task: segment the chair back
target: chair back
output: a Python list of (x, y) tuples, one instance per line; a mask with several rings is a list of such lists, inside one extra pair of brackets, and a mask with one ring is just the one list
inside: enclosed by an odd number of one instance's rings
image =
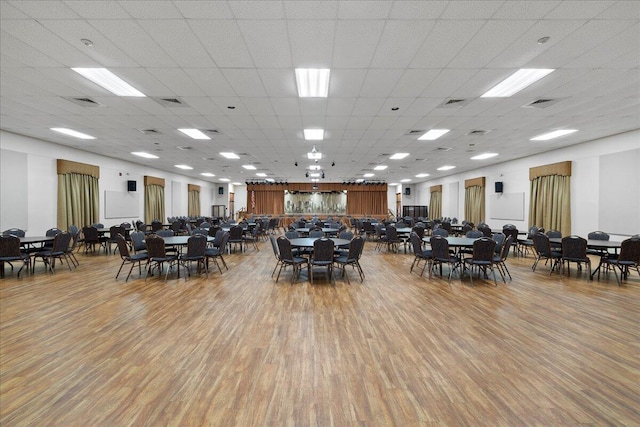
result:
[(82, 231), (83, 233), (85, 243), (87, 244), (95, 243), (99, 243), (99, 234), (96, 227), (90, 226), (86, 226), (88, 227), (83, 227)]
[(420, 226), (416, 225), (413, 227), (412, 228), (412, 232), (415, 232), (421, 240), (423, 238), (425, 233), (425, 229), (424, 226)]
[(354, 236), (353, 232), (346, 230), (344, 230), (340, 232), (338, 236), (341, 239), (352, 240)]
[(156, 234), (150, 234), (145, 239), (146, 243), (147, 251), (149, 259), (153, 261), (157, 259), (166, 259), (166, 251), (165, 246), (164, 239)]
[(451, 223), (449, 222), (442, 222), (441, 224), (441, 228), (447, 231), (447, 233), (450, 233), (451, 231)]
[(507, 236), (502, 248), (500, 255), (500, 258), (502, 262), (506, 261), (509, 255), (511, 247), (513, 243), (513, 238), (510, 234), (509, 236)]
[[(442, 228), (437, 228), (432, 230), (432, 236), (448, 237), (449, 233), (448, 231)], [(448, 240), (447, 243), (448, 245)]]
[(282, 261), (286, 261), (293, 262), (294, 257), (293, 256), (292, 248), (290, 240), (283, 236), (277, 237), (277, 245), (279, 254)]
[(481, 262), (492, 263), (494, 255), (496, 244), (494, 240), (486, 236), (481, 238), (473, 242), (473, 253), (472, 258), (473, 262)]
[(438, 261), (442, 261), (449, 262), (450, 258), (449, 245), (448, 241), (445, 237), (438, 235), (432, 235), (430, 239), (430, 245), (432, 249), (432, 256), (434, 260)]
[(587, 240), (579, 236), (572, 235), (570, 236), (565, 236), (562, 240), (562, 255), (563, 259), (568, 260), (587, 260)]
[(91, 226), (96, 228), (99, 229), (105, 228), (104, 224), (102, 223), (95, 223), (91, 224)]
[(0, 259), (21, 259), (22, 257), (20, 246), (20, 238), (12, 234), (5, 235), (0, 236)]
[(277, 242), (275, 237), (273, 234), (269, 234), (269, 239), (271, 243), (274, 254), (274, 255), (278, 261), (280, 259), (280, 255)]
[(224, 235), (228, 233), (221, 229), (218, 229), (215, 234), (214, 239), (212, 246), (215, 247), (220, 248)]
[(12, 235), (18, 237), (25, 237), (25, 233), (26, 234), (24, 230), (16, 228), (10, 228), (12, 229), (5, 230), (2, 234), (3, 236), (7, 236)]
[(470, 238), (480, 238), (484, 236), (485, 235), (481, 232), (483, 231), (475, 230), (469, 230), (465, 235), (465, 237)]
[(125, 231), (124, 227), (117, 225), (119, 226), (111, 226), (110, 229), (110, 238), (115, 241), (115, 237), (120, 234), (121, 235), (125, 236)]
[(52, 254), (61, 254), (67, 252), (71, 241), (72, 235), (68, 232), (60, 232), (55, 235), (54, 242), (53, 240)]
[(554, 230), (548, 230), (546, 233), (546, 235), (550, 238), (562, 238), (562, 234), (560, 231)]
[(549, 238), (546, 234), (541, 233), (537, 233), (532, 236), (535, 251), (539, 253), (540, 255), (545, 256), (551, 256), (551, 248)]
[(398, 240), (397, 229), (393, 226), (389, 226), (387, 227), (386, 228), (386, 235), (387, 241), (392, 242), (396, 241)]
[(208, 229), (211, 227), (211, 224), (205, 220), (198, 225), (199, 228)]
[(589, 232), (587, 238), (591, 240), (596, 240), (609, 241), (610, 239), (610, 235), (602, 231)]
[(294, 230), (286, 231), (284, 236), (288, 239), (294, 239), (299, 238), (299, 234), (298, 232)]
[(162, 222), (158, 220), (153, 220), (151, 223), (151, 229), (153, 233), (162, 229)]
[(417, 233), (413, 232), (411, 232), (410, 237), (411, 244), (413, 249), (414, 255), (422, 257), (423, 256), (422, 241), (420, 237)]
[(127, 222), (124, 222), (119, 225), (125, 229), (125, 230), (130, 229), (132, 228), (131, 223)]
[(219, 253), (222, 254), (226, 251), (226, 248), (230, 238), (230, 234), (229, 232), (225, 232), (223, 231), (218, 248)]
[(473, 228), (472, 226), (468, 224), (464, 224), (462, 227), (461, 232), (463, 235), (467, 235), (469, 232), (473, 230)]
[(174, 233), (178, 233), (180, 232), (182, 228), (182, 224), (181, 221), (173, 221), (171, 224), (170, 228)]
[(173, 230), (169, 229), (167, 230), (158, 230), (156, 233), (156, 235), (164, 238), (165, 237), (173, 237), (175, 234)]
[(185, 258), (190, 259), (204, 258), (206, 250), (207, 244), (207, 235), (197, 234), (193, 234), (187, 241), (187, 250)]
[(315, 228), (309, 231), (309, 237), (312, 238), (320, 238), (325, 236), (325, 235), (321, 228)]
[(68, 230), (72, 235), (73, 236), (78, 235), (80, 231), (78, 227), (75, 225), (69, 225), (69, 230)]
[(333, 263), (334, 251), (334, 244), (333, 240), (326, 238), (320, 238), (314, 241), (313, 251), (312, 258), (311, 262), (315, 264), (322, 263), (322, 264), (329, 263)]
[(640, 263), (640, 238), (636, 237), (632, 237), (623, 241), (621, 245), (621, 250), (618, 258), (618, 262), (634, 264)]
[(120, 255), (123, 260), (130, 260), (131, 258), (128, 246), (126, 241), (123, 235), (121, 234), (117, 234), (114, 238), (117, 244)]
[(539, 233), (539, 229), (536, 225), (533, 226), (529, 228), (527, 238), (529, 239), (533, 239), (533, 236)]
[(504, 244), (506, 237), (504, 233), (497, 233), (493, 234), (492, 239), (496, 242), (495, 249), (495, 253), (499, 255), (501, 254), (503, 244)]
[(55, 236), (61, 232), (61, 230), (57, 228), (52, 228), (48, 230), (47, 230), (45, 234), (45, 236), (52, 237), (50, 236)]
[(484, 237), (492, 237), (492, 232), (490, 226), (489, 228), (486, 224), (482, 226), (478, 226), (476, 230), (481, 231)]
[(145, 237), (145, 233), (141, 231), (136, 232), (130, 233), (130, 237), (132, 242), (133, 248), (135, 252), (146, 250), (146, 246), (144, 241)]
[(365, 241), (361, 236), (355, 236), (350, 242), (349, 246), (349, 250), (347, 256), (347, 261), (357, 260), (361, 257)]
[(243, 236), (244, 230), (240, 225), (235, 225), (230, 228), (229, 233), (230, 234), (229, 239), (231, 241), (241, 241)]
[(503, 228), (503, 234), (507, 237), (512, 237), (511, 242), (512, 246), (514, 241), (515, 242), (516, 242), (518, 237), (518, 229), (514, 227), (510, 227), (508, 228)]
[(192, 230), (191, 235), (201, 235), (208, 236), (209, 232), (208, 229), (202, 228), (196, 228)]

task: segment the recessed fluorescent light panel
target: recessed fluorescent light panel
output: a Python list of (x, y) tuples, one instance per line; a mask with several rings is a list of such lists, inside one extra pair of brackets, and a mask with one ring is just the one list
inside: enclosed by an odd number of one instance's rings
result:
[(198, 129), (194, 129), (182, 128), (183, 129), (178, 129), (179, 131), (188, 136), (194, 139), (199, 140), (210, 140), (211, 138)]
[(409, 182), (412, 180), (410, 179), (401, 179), (400, 181), (403, 183)]
[(542, 134), (530, 139), (532, 141), (544, 141), (556, 138), (570, 134), (575, 132), (578, 130), (572, 129), (564, 129), (566, 130), (561, 130), (553, 131), (548, 133)]
[(220, 178), (220, 181), (224, 182), (228, 182), (231, 180), (227, 178)]
[(256, 176), (261, 177), (265, 177), (268, 175), (265, 173), (256, 173)]
[(319, 165), (311, 165), (307, 168), (310, 170), (320, 170), (321, 168), (321, 166)]
[(243, 165), (242, 167), (248, 170), (256, 170), (256, 167), (252, 165)]
[(173, 165), (177, 168), (185, 170), (191, 170), (194, 168), (187, 165), (183, 165), (181, 164), (179, 165)]
[(482, 95), (480, 97), (509, 97), (529, 86), (554, 71), (554, 69), (520, 69), (497, 85)]
[(436, 169), (440, 171), (445, 171), (450, 170), (455, 168), (455, 166), (447, 165), (446, 165)]
[(320, 173), (314, 172), (316, 173), (310, 173), (309, 176), (312, 177), (320, 177)]
[(374, 170), (379, 171), (387, 169), (388, 166), (384, 165), (378, 165), (373, 168)]
[(275, 180), (271, 178), (266, 178), (265, 181), (269, 182), (273, 182), (271, 183), (275, 182)]
[(141, 157), (149, 159), (155, 159), (159, 158), (158, 156), (145, 152), (131, 152), (131, 154)]
[(209, 177), (215, 177), (215, 174), (206, 172), (205, 173), (201, 173), (202, 176)]
[(104, 68), (70, 68), (74, 71), (114, 94), (118, 96), (144, 97), (147, 96), (124, 81), (110, 71)]
[(409, 156), (409, 153), (395, 153), (388, 158), (392, 160), (397, 160), (407, 158), (405, 157)]
[(367, 173), (363, 175), (365, 178), (369, 178), (375, 176), (375, 174), (371, 173)]
[(328, 91), (330, 71), (329, 69), (309, 69), (297, 68), (295, 71), (299, 97), (328, 97)]
[(323, 140), (324, 136), (324, 130), (322, 129), (304, 129), (304, 136), (305, 140)]
[(422, 178), (427, 177), (431, 174), (426, 173), (423, 173), (415, 175), (416, 178)]
[(322, 153), (318, 152), (311, 152), (307, 153), (307, 158), (310, 160), (320, 160), (322, 157)]
[(487, 159), (498, 156), (498, 153), (485, 153), (471, 157), (471, 160), (482, 160)]
[(355, 183), (356, 181), (356, 183), (360, 183), (364, 182), (364, 179), (360, 178), (361, 179), (356, 179)]
[(442, 136), (450, 131), (449, 129), (432, 129), (427, 132), (418, 138), (418, 140), (435, 140)]
[(232, 152), (219, 152), (221, 153), (219, 154), (228, 159), (239, 159), (240, 157), (236, 154)]
[(243, 185), (243, 183), (237, 182), (236, 182), (231, 183), (235, 186)]
[(94, 137), (71, 129), (63, 128), (49, 128), (52, 130), (63, 134), (81, 139), (86, 139), (88, 140), (93, 139), (97, 139)]

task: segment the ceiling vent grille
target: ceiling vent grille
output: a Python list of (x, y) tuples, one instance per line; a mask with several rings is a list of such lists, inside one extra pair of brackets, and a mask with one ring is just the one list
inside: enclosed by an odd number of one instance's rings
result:
[(102, 104), (88, 97), (65, 97), (63, 98), (77, 105), (84, 107), (97, 107), (104, 106), (104, 104)]
[(148, 135), (155, 135), (160, 134), (162, 133), (155, 129), (137, 129), (142, 133)]
[(178, 98), (166, 97), (152, 97), (153, 100), (166, 107), (174, 108), (177, 107), (188, 107), (188, 106), (185, 102)]
[(409, 130), (409, 131), (404, 134), (406, 135), (410, 135), (423, 134), (427, 131), (423, 130)]
[(541, 98), (543, 99), (538, 99), (522, 106), (524, 108), (546, 108), (555, 104), (559, 102), (562, 99)]
[(466, 134), (469, 135), (474, 136), (484, 135), (488, 133), (490, 131), (486, 130), (473, 130)]
[(449, 151), (453, 148), (451, 147), (439, 147), (433, 150), (434, 151)]
[(456, 108), (461, 107), (466, 105), (471, 101), (470, 99), (452, 98), (451, 99), (447, 99), (440, 104), (439, 103), (438, 108)]
[(193, 148), (190, 146), (178, 146), (175, 148), (179, 148), (177, 149), (184, 151), (190, 150)]

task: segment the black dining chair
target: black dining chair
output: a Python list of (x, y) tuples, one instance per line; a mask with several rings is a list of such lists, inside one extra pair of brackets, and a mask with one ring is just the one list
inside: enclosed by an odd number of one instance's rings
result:
[(141, 266), (143, 261), (147, 262), (148, 256), (147, 252), (143, 252), (132, 254), (129, 251), (129, 247), (127, 242), (123, 235), (117, 235), (114, 240), (115, 240), (117, 245), (122, 262), (118, 271), (115, 278), (118, 279), (120, 273), (122, 269), (125, 264), (131, 264), (131, 267), (124, 282), (127, 282), (136, 264), (139, 268), (139, 276), (141, 276)]
[(346, 267), (350, 265), (357, 270), (362, 282), (364, 278), (364, 274), (360, 265), (359, 260), (363, 250), (364, 242), (365, 242), (362, 236), (357, 236), (350, 240), (348, 252), (334, 257), (334, 261), (342, 270), (342, 277), (346, 277), (348, 284), (351, 284), (347, 273), (346, 275)]
[(496, 241), (488, 237), (485, 236), (474, 241), (473, 246), (473, 253), (471, 257), (464, 258), (463, 263), (463, 273), (469, 266), (469, 271), (471, 280), (471, 284), (473, 287), (473, 278), (474, 266), (478, 272), (478, 277), (480, 277), (480, 270), (487, 276), (487, 270), (491, 270), (495, 286), (497, 286), (497, 284), (494, 267), (494, 261)]
[(308, 271), (311, 284), (313, 284), (313, 267), (321, 267), (326, 268), (329, 280), (333, 281), (334, 242), (327, 238), (319, 238), (313, 242), (313, 251), (308, 264)]
[(561, 269), (564, 270), (565, 262), (567, 265), (567, 275), (570, 276), (570, 262), (576, 262), (579, 271), (584, 263), (588, 268), (587, 280), (591, 280), (591, 261), (587, 253), (587, 240), (579, 236), (572, 235), (563, 237), (561, 245), (562, 252), (561, 261)]
[(414, 259), (410, 268), (410, 273), (413, 271), (414, 267), (418, 267), (420, 262), (424, 260), (424, 264), (420, 274), (422, 277), (426, 267), (431, 264), (433, 251), (430, 249), (424, 249), (422, 246), (422, 239), (417, 233), (413, 232), (410, 235), (410, 239), (413, 250), (414, 255)]
[(549, 238), (546, 234), (539, 232), (533, 236), (534, 249), (536, 253), (536, 258), (532, 266), (532, 270), (535, 271), (540, 260), (543, 259), (547, 262), (551, 263), (549, 274), (551, 274), (558, 265), (563, 254), (559, 250), (553, 249), (550, 243)]
[(222, 230), (219, 230), (215, 237), (211, 247), (207, 247), (205, 251), (205, 261), (207, 264), (207, 269), (209, 259), (213, 260), (218, 268), (220, 273), (222, 274), (222, 270), (218, 260), (223, 264), (226, 270), (229, 270), (224, 258), (228, 244), (229, 237), (229, 233)]
[(189, 266), (196, 261), (198, 271), (203, 268), (208, 279), (208, 270), (206, 261), (207, 235), (197, 234), (192, 234), (187, 241), (187, 248), (186, 253), (181, 254), (179, 257), (179, 261), (183, 266), (186, 271), (185, 274), (185, 282), (191, 274)]
[(72, 263), (68, 257), (68, 251), (71, 241), (71, 234), (67, 232), (61, 232), (56, 234), (53, 241), (53, 245), (50, 249), (46, 249), (35, 253), (32, 265), (32, 273), (35, 269), (35, 263), (39, 257), (51, 273), (54, 273), (55, 265), (55, 260), (60, 260), (61, 263), (66, 262), (70, 271), (72, 271)]
[(446, 263), (449, 267), (448, 281), (450, 282), (452, 274), (461, 264), (461, 260), (458, 256), (451, 254), (448, 241), (446, 237), (436, 235), (432, 235), (430, 239), (430, 244), (432, 251), (432, 264), (429, 270), (429, 277), (431, 277), (433, 268), (437, 265), (439, 268), (440, 276), (442, 276), (442, 265)]
[(169, 272), (175, 264), (176, 265), (179, 273), (179, 266), (178, 259), (176, 254), (168, 254), (165, 248), (165, 243), (163, 238), (155, 234), (151, 234), (146, 237), (145, 241), (147, 249), (148, 257), (145, 278), (146, 279), (155, 266), (158, 270), (160, 276), (162, 274), (164, 265), (166, 262), (167, 266), (165, 277), (165, 281), (167, 280)]
[(302, 266), (306, 264), (308, 265), (308, 259), (302, 257), (294, 256), (292, 249), (290, 240), (283, 236), (279, 236), (276, 240), (280, 257), (280, 268), (276, 280), (277, 284), (282, 269), (287, 266), (292, 266), (292, 272), (291, 283), (299, 277)]
[[(635, 269), (640, 276), (640, 271), (639, 267), (640, 261), (640, 237), (635, 237), (624, 240), (621, 244), (620, 254), (616, 257), (613, 256), (601, 258), (600, 263), (597, 269), (598, 273), (598, 280), (600, 277), (600, 273), (601, 267), (611, 267), (613, 270), (618, 284), (620, 287), (621, 281), (627, 277), (631, 269)], [(620, 270), (620, 279), (618, 276), (616, 269)]]
[(21, 272), (26, 265), (28, 271), (29, 271), (31, 260), (29, 254), (21, 251), (20, 238), (12, 234), (8, 235), (0, 236), (0, 277), (4, 277), (5, 271), (4, 263), (18, 262), (22, 262), (22, 265), (16, 274), (19, 279)]

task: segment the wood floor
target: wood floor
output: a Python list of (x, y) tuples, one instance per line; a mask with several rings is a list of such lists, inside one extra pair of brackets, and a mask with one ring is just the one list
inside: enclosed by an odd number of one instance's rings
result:
[(377, 252), (368, 242), (361, 262), (367, 278), (361, 283), (356, 272), (349, 269), (350, 285), (339, 277), (332, 285), (319, 271), (312, 287), (304, 276), (292, 286), (288, 269), (277, 284), (270, 276), (275, 261), (269, 242), (260, 242), (260, 250), (228, 255), (229, 271), (184, 279), (139, 278), (114, 280), (120, 257), (112, 255), (79, 255), (80, 267), (72, 272), (58, 266), (55, 276), (45, 273), (40, 263), (35, 274), (19, 279), (10, 270), (0, 284), (0, 426), (519, 426), (640, 425), (640, 279), (636, 274), (618, 288), (614, 276), (590, 283), (581, 277), (551, 275), (542, 265), (535, 273), (530, 270), (533, 258), (508, 259), (513, 281), (493, 287), (493, 280), (451, 281), (408, 273), (413, 255)]

